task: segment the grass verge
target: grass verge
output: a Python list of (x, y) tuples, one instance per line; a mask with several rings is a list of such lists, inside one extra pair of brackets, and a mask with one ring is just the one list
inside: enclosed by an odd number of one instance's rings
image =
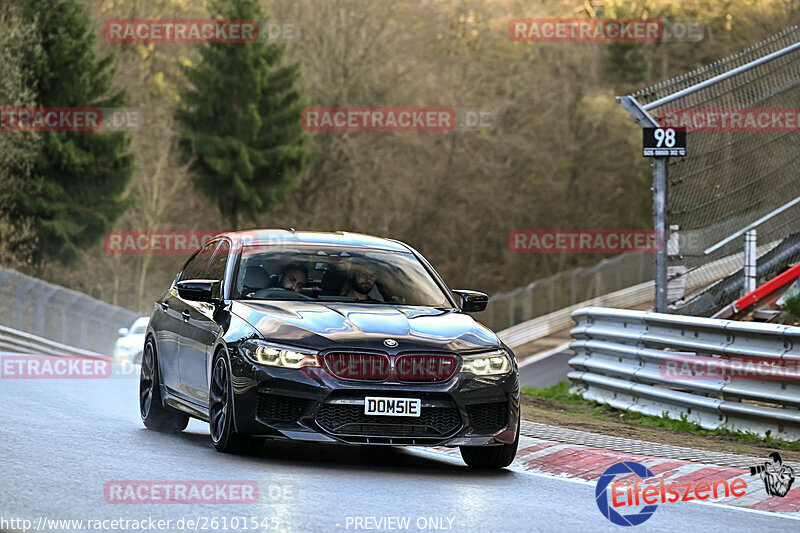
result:
[(726, 429), (707, 430), (688, 420), (684, 414), (680, 420), (667, 417), (665, 413), (660, 416), (651, 416), (633, 412), (621, 410), (586, 399), (569, 391), (571, 384), (566, 380), (550, 387), (544, 388), (523, 387), (521, 391), (523, 404), (533, 404), (540, 408), (551, 408), (559, 411), (578, 416), (589, 416), (595, 419), (612, 422), (624, 422), (646, 426), (666, 428), (696, 435), (708, 435), (719, 436), (767, 446), (771, 448), (786, 450), (800, 451), (800, 442), (775, 438), (768, 435), (764, 437), (748, 432), (733, 431)]

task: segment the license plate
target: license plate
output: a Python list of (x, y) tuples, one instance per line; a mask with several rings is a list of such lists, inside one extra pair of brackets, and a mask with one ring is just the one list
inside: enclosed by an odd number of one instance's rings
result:
[(419, 417), (421, 412), (421, 399), (378, 397), (365, 397), (364, 411), (365, 415), (401, 416), (410, 417)]

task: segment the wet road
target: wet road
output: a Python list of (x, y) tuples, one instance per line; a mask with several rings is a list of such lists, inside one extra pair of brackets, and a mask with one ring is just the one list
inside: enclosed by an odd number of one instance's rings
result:
[[(620, 531), (596, 509), (593, 485), (511, 469), (487, 473), (468, 470), (456, 457), (436, 450), (270, 442), (253, 455), (234, 456), (217, 453), (210, 443), (206, 425), (193, 420), (184, 434), (166, 435), (144, 429), (139, 418), (137, 406), (138, 379), (113, 378), (94, 380), (0, 380), (3, 484), (0, 488), (0, 529), (11, 531), (23, 529), (13, 519), (31, 520), (30, 526), (46, 531), (89, 531), (87, 520), (138, 520), (138, 530), (129, 524), (105, 522), (106, 531), (204, 530), (211, 531), (471, 531)], [(255, 503), (181, 503), (175, 504), (109, 503), (103, 491), (109, 482), (126, 483), (133, 481), (169, 481), (206, 480), (254, 483), (259, 494)], [(635, 529), (643, 531), (733, 530), (772, 531), (798, 527), (796, 521), (772, 515), (710, 505), (661, 505), (651, 519)], [(83, 520), (84, 524), (48, 524), (55, 519)], [(188, 529), (187, 520), (199, 521)]]

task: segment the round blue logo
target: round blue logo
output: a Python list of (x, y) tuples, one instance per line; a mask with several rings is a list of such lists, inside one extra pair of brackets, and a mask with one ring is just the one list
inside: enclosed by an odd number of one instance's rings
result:
[(392, 339), (386, 339), (385, 341), (384, 339), (384, 344), (388, 347), (395, 347), (398, 345), (397, 341), (396, 341)]
[(615, 464), (608, 468), (598, 480), (595, 493), (596, 501), (598, 507), (602, 514), (614, 524), (622, 526), (632, 526), (641, 524), (650, 518), (657, 508), (657, 505), (647, 505), (635, 513), (623, 515), (616, 511), (609, 502), (607, 488), (613, 481), (616, 476), (622, 474), (629, 474), (633, 473), (643, 479), (655, 476), (649, 469), (640, 463), (629, 461), (623, 461)]

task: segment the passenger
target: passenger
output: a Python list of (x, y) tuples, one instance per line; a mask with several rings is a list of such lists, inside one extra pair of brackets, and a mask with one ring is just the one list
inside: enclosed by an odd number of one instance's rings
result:
[(369, 263), (359, 261), (352, 264), (349, 270), (349, 277), (343, 288), (343, 294), (361, 301), (380, 301), (370, 296), (375, 284), (377, 278), (378, 270), (376, 266)]

